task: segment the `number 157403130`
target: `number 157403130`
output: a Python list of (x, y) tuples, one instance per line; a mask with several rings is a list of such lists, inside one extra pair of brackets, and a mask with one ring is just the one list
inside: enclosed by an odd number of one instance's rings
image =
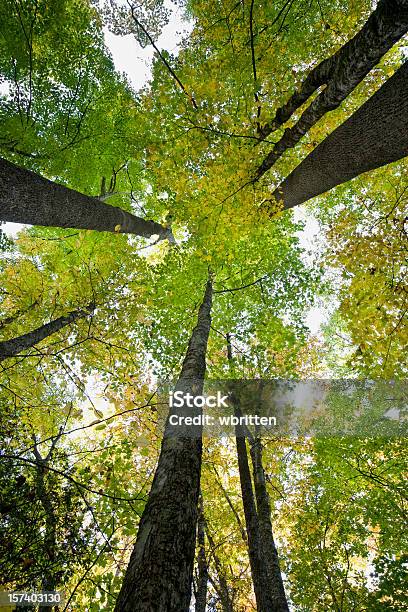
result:
[(40, 604), (43, 606), (52, 606), (60, 604), (63, 602), (63, 595), (59, 592), (8, 592), (2, 591), (0, 594), (0, 605), (14, 605), (17, 607), (31, 606), (36, 604)]

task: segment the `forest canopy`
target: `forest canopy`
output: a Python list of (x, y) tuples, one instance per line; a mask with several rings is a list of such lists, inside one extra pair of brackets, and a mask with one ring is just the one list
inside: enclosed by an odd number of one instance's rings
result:
[[(31, 610), (145, 612), (242, 612), (399, 611), (407, 610), (406, 442), (408, 311), (407, 262), (408, 179), (408, 2), (404, 0), (165, 0), (0, 0), (0, 591), (63, 594), (62, 604), (31, 603)], [(169, 405), (169, 392), (179, 396), (226, 395), (238, 425), (215, 435), (196, 425), (179, 428), (169, 416), (202, 416), (201, 406)], [(151, 77), (137, 90), (118, 69), (107, 45), (108, 36), (135, 37), (139, 48), (152, 50)], [(269, 405), (281, 425), (274, 432), (238, 419), (247, 411), (262, 412)], [(181, 16), (189, 30), (175, 40), (173, 53), (162, 48), (161, 34)], [(295, 409), (287, 409), (290, 392), (296, 394)], [(15, 233), (9, 223), (22, 224)]]

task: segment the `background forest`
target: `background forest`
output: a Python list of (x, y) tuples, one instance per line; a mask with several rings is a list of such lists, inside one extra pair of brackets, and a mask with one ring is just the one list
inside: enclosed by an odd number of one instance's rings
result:
[[(60, 611), (176, 611), (402, 611), (407, 609), (406, 447), (402, 420), (391, 437), (378, 427), (385, 409), (406, 408), (407, 341), (408, 84), (407, 55), (408, 3), (404, 0), (179, 0), (173, 4), (159, 0), (0, 0), (0, 219), (26, 225), (15, 235), (0, 231), (0, 588), (7, 591), (62, 591), (66, 597)], [(163, 409), (157, 381), (173, 381), (180, 390), (202, 385), (206, 379), (375, 380), (374, 393), (365, 388), (374, 411), (365, 435), (311, 436), (260, 435), (256, 429), (221, 438), (187, 439), (164, 435), (159, 416)], [(151, 79), (137, 92), (115, 67), (104, 37), (108, 30), (118, 36), (134, 35), (140, 46), (154, 49)], [(191, 29), (173, 54), (161, 49), (157, 40), (177, 9)], [(366, 400), (357, 394), (335, 393), (331, 400), (335, 416), (356, 413)]]

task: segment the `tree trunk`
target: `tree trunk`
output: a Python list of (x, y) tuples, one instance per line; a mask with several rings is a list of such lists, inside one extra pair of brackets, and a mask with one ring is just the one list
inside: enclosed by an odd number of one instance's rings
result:
[(220, 560), (216, 552), (216, 548), (217, 548), (206, 523), (205, 526), (205, 530), (209, 544), (211, 548), (210, 554), (214, 560), (214, 564), (218, 579), (218, 586), (213, 579), (210, 579), (219, 598), (223, 612), (234, 612), (233, 603), (228, 585), (227, 580), (224, 574)]
[(167, 238), (174, 241), (170, 230), (153, 221), (140, 218), (117, 207), (110, 206), (96, 198), (85, 195), (44, 178), (36, 173), (20, 167), (0, 157), (0, 219), (6, 221), (33, 225), (83, 229), (122, 233), (129, 233), (145, 237), (149, 237), (154, 234), (158, 234), (162, 239)]
[(285, 209), (291, 208), (327, 191), (363, 173), (396, 161), (408, 155), (408, 61), (396, 71), (396, 73), (348, 119), (319, 144), (280, 185), (273, 195), (278, 201), (282, 201)]
[(203, 506), (203, 499), (200, 493), (199, 502), (199, 507), (197, 525), (197, 542), (198, 546), (197, 561), (197, 568), (198, 572), (197, 581), (197, 586), (195, 596), (195, 612), (206, 612), (207, 589), (208, 585), (208, 571), (205, 547), (205, 522)]
[(12, 339), (0, 342), (0, 362), (8, 358), (13, 357), (25, 350), (29, 349), (51, 335), (77, 320), (85, 317), (92, 313), (95, 307), (95, 304), (89, 304), (86, 309), (80, 309), (70, 312), (68, 315), (59, 317), (30, 332)]
[[(199, 495), (202, 448), (201, 428), (181, 436), (177, 434), (167, 425), (163, 439), (160, 456), (147, 503), (140, 522), (137, 538), (117, 601), (115, 612), (188, 612), (190, 603), (193, 571), (198, 499)], [(203, 301), (199, 310), (197, 324), (192, 333), (176, 389), (195, 395), (202, 393), (206, 365), (205, 358), (211, 321), (212, 281), (208, 280)], [(186, 408), (177, 408), (177, 414), (185, 414)]]
[(300, 119), (292, 128), (288, 128), (258, 169), (257, 178), (261, 176), (290, 148), (294, 147), (312, 126), (329, 111), (334, 110), (355, 88), (393, 45), (408, 31), (408, 0), (380, 0), (375, 10), (359, 32), (333, 55), (314, 68), (304, 81), (299, 91), (295, 92), (286, 104), (279, 108), (273, 121), (261, 128), (261, 137), (265, 138), (274, 130), (288, 121), (294, 112), (322, 85), (327, 86), (315, 99), (303, 113)]
[[(259, 524), (251, 477), (250, 471), (244, 430), (242, 426), (236, 425), (235, 432), (239, 473), (242, 497), (246, 528), (246, 534), (250, 566), (252, 579), (258, 612), (273, 612), (272, 602), (272, 594), (270, 590), (267, 568), (263, 554)], [(231, 373), (233, 373), (233, 357), (230, 333), (227, 333), (227, 356)], [(232, 391), (230, 398), (234, 407), (234, 414), (239, 418), (242, 414), (239, 406), (238, 399)]]
[[(272, 612), (274, 611), (267, 569), (263, 556), (262, 551), (261, 537), (253, 490), (249, 465), (245, 438), (238, 427), (236, 429), (236, 442), (240, 480), (247, 535), (248, 543), (248, 552), (253, 583), (258, 612)], [(240, 411), (236, 410), (236, 416), (240, 416)]]
[(289, 612), (289, 609), (286, 597), (280, 568), (278, 555), (274, 540), (271, 519), (271, 511), (269, 497), (266, 486), (265, 476), (262, 461), (262, 448), (260, 439), (257, 436), (251, 444), (250, 448), (253, 470), (259, 527), (260, 536), (263, 553), (267, 567), (272, 598), (273, 607), (271, 608), (276, 612)]

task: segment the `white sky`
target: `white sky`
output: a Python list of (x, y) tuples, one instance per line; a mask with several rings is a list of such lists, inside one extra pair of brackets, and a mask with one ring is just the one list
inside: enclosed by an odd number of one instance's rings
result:
[[(302, 221), (306, 224), (302, 232), (298, 232), (300, 246), (306, 251), (305, 256), (305, 260), (312, 259), (312, 257), (308, 257), (308, 252), (315, 253), (321, 251), (321, 240), (319, 224), (317, 220), (308, 210), (306, 206), (302, 206), (294, 208), (294, 220), (297, 222)], [(309, 310), (304, 321), (307, 326), (310, 330), (312, 334), (318, 334), (322, 325), (328, 321), (330, 315), (330, 311), (322, 305), (317, 305)], [(334, 302), (331, 306), (335, 307)]]
[[(154, 52), (153, 48), (149, 45), (143, 49), (138, 43), (133, 35), (122, 36), (113, 34), (106, 28), (104, 28), (105, 41), (112, 55), (116, 69), (120, 72), (124, 72), (130, 82), (136, 90), (140, 89), (149, 79), (151, 75), (151, 62)], [(164, 27), (161, 35), (156, 44), (159, 49), (175, 53), (178, 49), (178, 45), (184, 36), (192, 30), (192, 23), (182, 19), (182, 10), (169, 3), (164, 4), (173, 11), (168, 24)]]

